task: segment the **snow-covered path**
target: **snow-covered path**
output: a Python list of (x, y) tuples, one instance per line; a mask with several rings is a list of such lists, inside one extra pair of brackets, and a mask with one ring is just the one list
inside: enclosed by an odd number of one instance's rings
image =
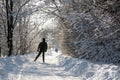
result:
[[(57, 63), (59, 63), (58, 60), (57, 56), (59, 55), (58, 53), (54, 53), (50, 54), (50, 53), (46, 55), (46, 63), (42, 63), (42, 60), (41, 55), (36, 62), (33, 61), (35, 57), (38, 54), (32, 54), (25, 56), (23, 56), (11, 57), (6, 60), (4, 58), (2, 62), (1, 60), (1, 65), (3, 61), (5, 63), (3, 64), (4, 66), (2, 67), (9, 70), (6, 70), (0, 69), (3, 70), (2, 75), (3, 75), (2, 77), (0, 73), (0, 80), (78, 80), (76, 79), (80, 80), (78, 78), (71, 75), (65, 72), (62, 66)], [(10, 63), (6, 61), (11, 61), (11, 63)]]
[(46, 63), (42, 63), (42, 60), (41, 55), (36, 62), (33, 61), (37, 54), (29, 54), (20, 56), (16, 56), (3, 58), (0, 59), (0, 80), (120, 80), (120, 66), (118, 65), (102, 63), (96, 63), (85, 60), (74, 58), (68, 57), (61, 55), (58, 53), (52, 52), (48, 52), (46, 55)]
[[(33, 63), (35, 64), (31, 63), (26, 63), (28, 64), (24, 64), (23, 70), (22, 68), (19, 74), (18, 73), (18, 78), (15, 80), (52, 80), (50, 79), (55, 80), (69, 80), (69, 79), (72, 80), (73, 77), (72, 76), (65, 74), (63, 73), (65, 73), (61, 67), (57, 65), (53, 64), (49, 64), (45, 63), (47, 64), (39, 63)], [(71, 79), (69, 78), (71, 77)]]
[(64, 74), (67, 72), (64, 72), (63, 68), (58, 64), (57, 65), (57, 60), (56, 56), (48, 55), (46, 56), (47, 60), (46, 58), (46, 63), (42, 63), (42, 60), (40, 56), (39, 59), (35, 62), (29, 61), (31, 62), (25, 63), (24, 63), (23, 67), (20, 71), (18, 75), (18, 79), (17, 77), (16, 80), (67, 80), (71, 79), (69, 80), (75, 79), (74, 77), (68, 74)]

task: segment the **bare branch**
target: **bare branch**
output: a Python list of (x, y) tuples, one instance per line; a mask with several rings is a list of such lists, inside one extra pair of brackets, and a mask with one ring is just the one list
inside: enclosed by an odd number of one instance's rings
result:
[(26, 2), (22, 4), (19, 8), (15, 17), (15, 19), (13, 23), (14, 27), (13, 30), (15, 27), (15, 26), (18, 16), (20, 12), (23, 7), (24, 6), (31, 0), (26, 0), (28, 1), (24, 1)]

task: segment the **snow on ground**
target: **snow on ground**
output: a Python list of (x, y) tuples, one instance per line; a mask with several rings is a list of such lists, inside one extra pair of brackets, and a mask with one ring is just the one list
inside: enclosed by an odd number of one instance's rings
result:
[(117, 65), (109, 64), (99, 63), (95, 63), (85, 60), (78, 59), (64, 56), (59, 53), (56, 53), (52, 51), (53, 52), (50, 52), (46, 53), (46, 63), (42, 63), (42, 60), (41, 55), (36, 62), (33, 61), (35, 57), (38, 54), (29, 54), (22, 56), (17, 56), (2, 58), (0, 60), (0, 80), (120, 80), (120, 67)]

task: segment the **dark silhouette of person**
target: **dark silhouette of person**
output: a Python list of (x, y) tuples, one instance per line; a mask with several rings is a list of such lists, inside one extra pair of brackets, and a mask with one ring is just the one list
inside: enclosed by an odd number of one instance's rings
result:
[(47, 50), (47, 43), (45, 42), (45, 38), (43, 38), (43, 41), (39, 43), (37, 51), (39, 52), (34, 61), (38, 60), (37, 59), (41, 54), (42, 52), (43, 54), (42, 53), (43, 61), (44, 63), (45, 61), (45, 53)]

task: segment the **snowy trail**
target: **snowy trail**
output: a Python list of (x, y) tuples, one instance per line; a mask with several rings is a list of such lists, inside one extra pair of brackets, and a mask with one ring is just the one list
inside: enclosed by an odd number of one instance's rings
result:
[[(34, 80), (40, 80), (38, 79), (45, 80), (51, 80), (49, 79), (55, 80), (59, 79), (60, 80), (61, 77), (58, 76), (59, 72), (61, 75), (61, 73), (60, 69), (57, 68), (59, 67), (53, 64), (48, 64), (38, 63), (39, 62), (32, 64), (34, 63), (31, 63), (25, 64), (26, 67), (23, 69), (22, 74), (18, 74), (22, 76), (17, 80), (33, 80), (34, 77)], [(62, 78), (61, 80), (63, 80)]]
[[(11, 64), (9, 65), (11, 65), (16, 69), (10, 70), (12, 71), (8, 73), (8, 78), (6, 79), (1, 79), (4, 80), (79, 80), (79, 78), (73, 76), (68, 73), (65, 72), (63, 67), (60, 65), (59, 64), (58, 58), (56, 57), (60, 54), (56, 53), (51, 53), (53, 54), (46, 54), (46, 63), (42, 63), (42, 57), (40, 56), (36, 62), (33, 61), (35, 57), (38, 54), (33, 54), (32, 56), (30, 55), (31, 56), (28, 55), (27, 57), (25, 56), (22, 58), (20, 56), (20, 59), (18, 58), (18, 59), (16, 62), (15, 61), (15, 59), (11, 58), (16, 65), (16, 67)], [(24, 62), (20, 61), (18, 61), (18, 60), (19, 60), (22, 59), (24, 60), (22, 61)]]
[(33, 61), (37, 54), (29, 54), (20, 56), (16, 56), (8, 57), (0, 59), (0, 80), (120, 80), (120, 66), (118, 65), (111, 64), (99, 63), (95, 63), (85, 60), (69, 57), (64, 56), (59, 54), (60, 53), (56, 53), (53, 51), (54, 52), (49, 52), (46, 54), (46, 58), (45, 62), (47, 63), (42, 63), (42, 57), (40, 56), (36, 62)]

